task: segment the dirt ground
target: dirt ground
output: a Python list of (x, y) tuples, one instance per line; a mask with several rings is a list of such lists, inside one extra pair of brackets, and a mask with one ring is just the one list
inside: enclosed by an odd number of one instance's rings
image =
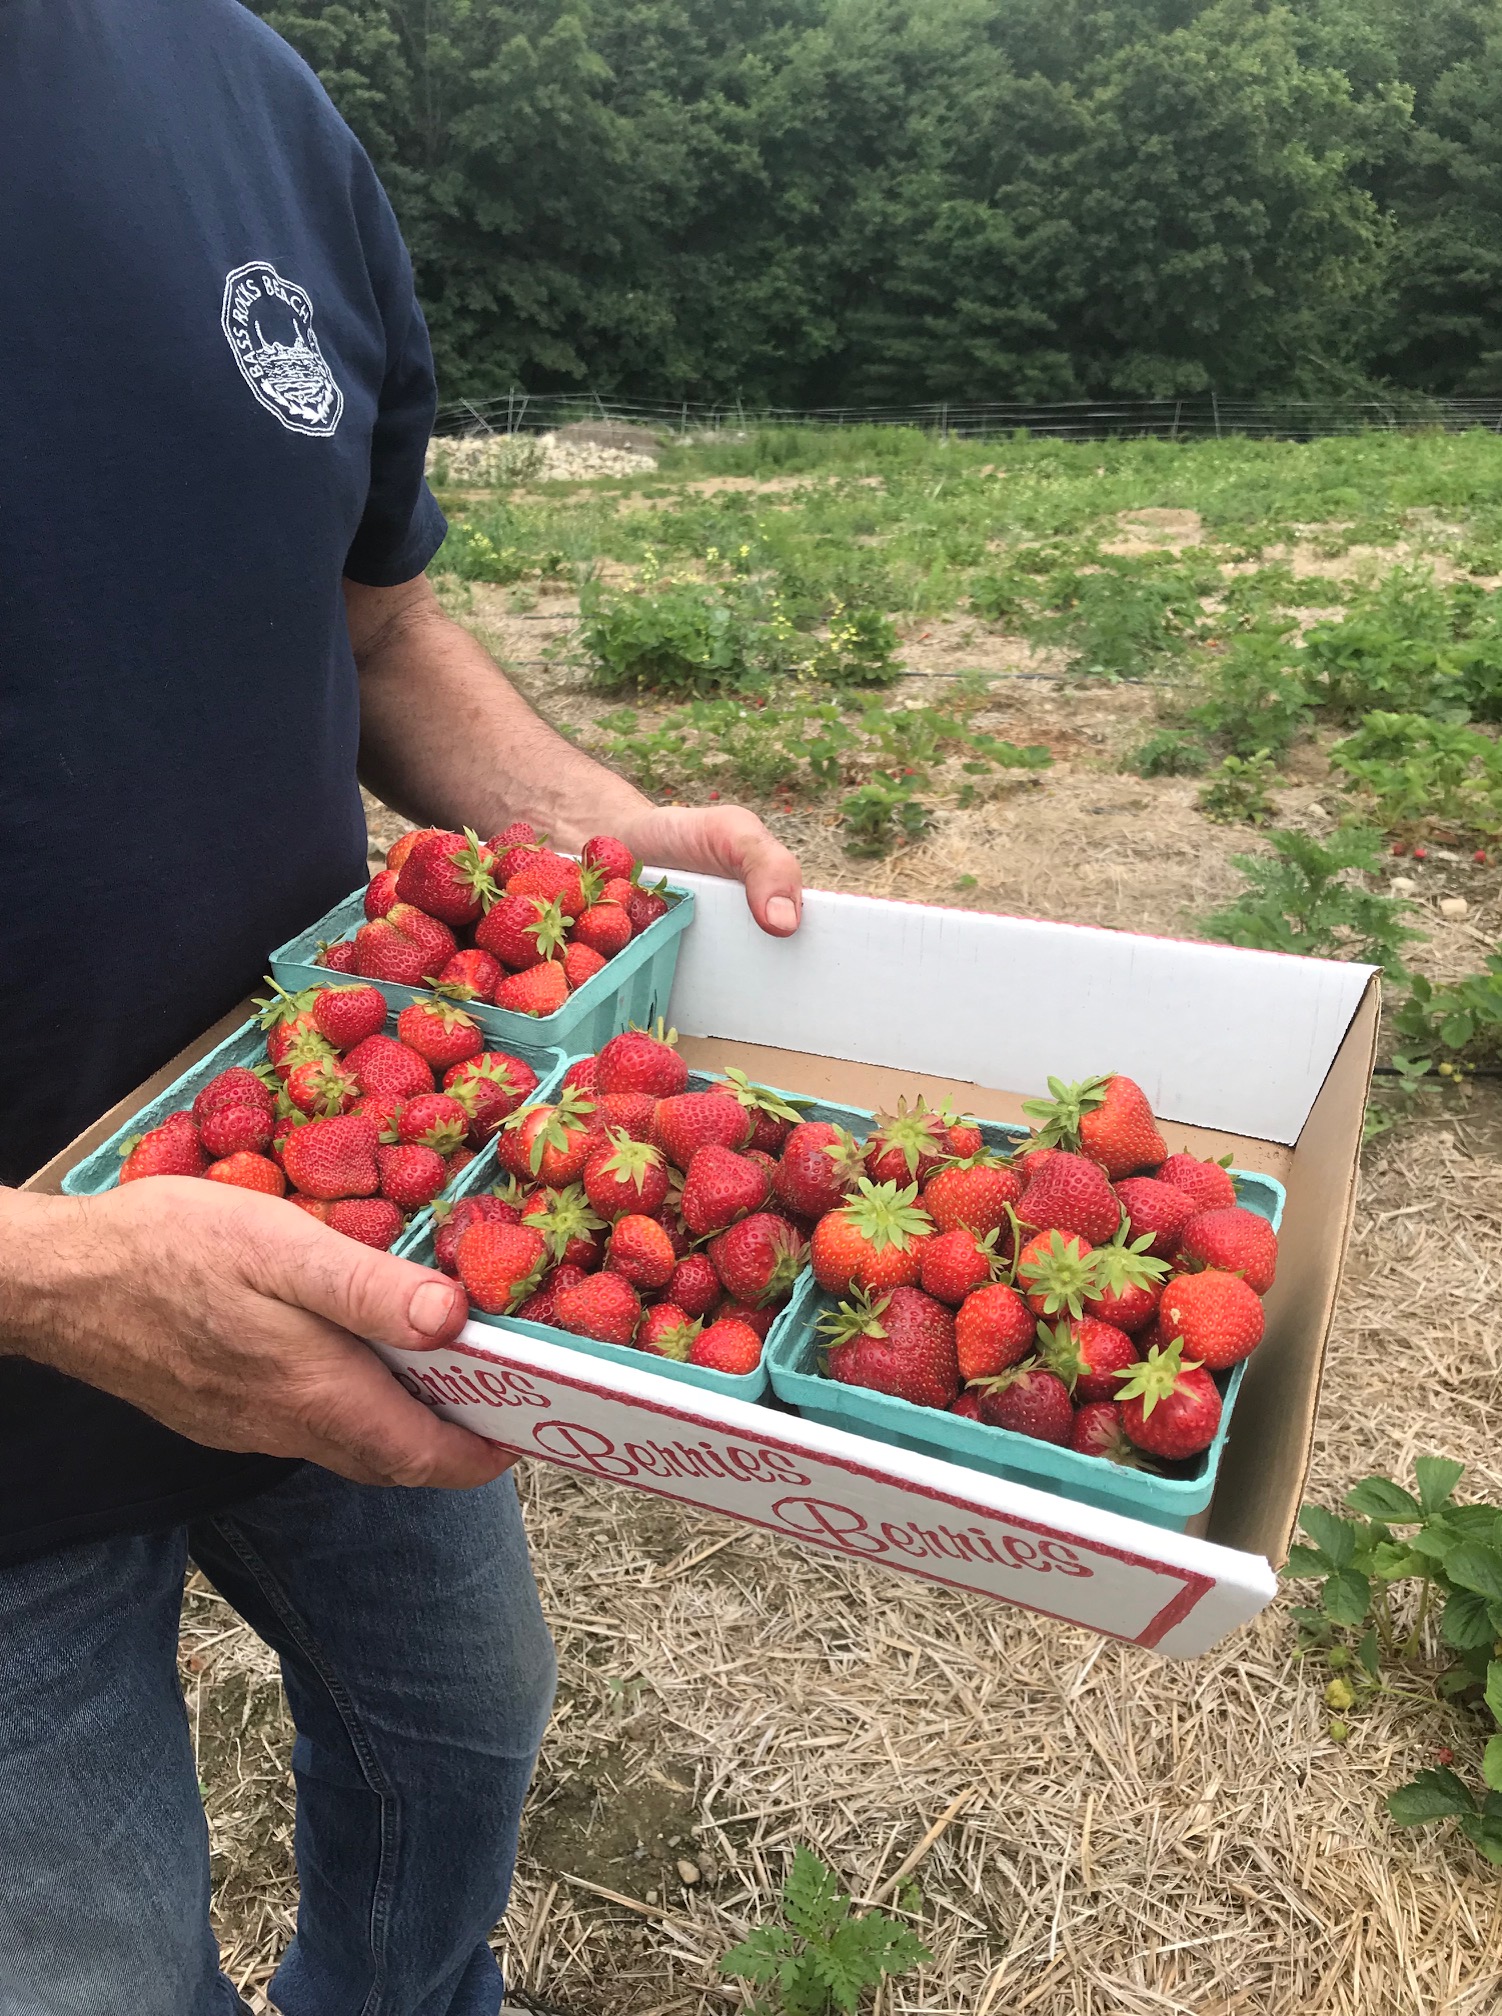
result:
[[(1024, 1613), (855, 1568), (721, 1520), (535, 1466), (520, 1475), (539, 1579), (561, 1655), (562, 1688), (524, 1832), (514, 1903), (496, 1941), (514, 1978), (576, 2016), (699, 2016), (749, 2005), (714, 1963), (769, 1907), (795, 1843), (823, 1852), (862, 1899), (874, 1898), (931, 1825), (966, 1795), (904, 1898), (935, 1962), (887, 1992), (877, 2016), (1388, 2016), (1481, 2016), (1502, 2006), (1502, 1891), (1493, 1872), (1453, 1837), (1391, 1827), (1381, 1794), (1449, 1741), (1468, 1758), (1477, 1742), (1442, 1714), (1394, 1700), (1357, 1718), (1345, 1744), (1330, 1738), (1321, 1669), (1299, 1665), (1285, 1601), (1197, 1663), (1173, 1665)], [(1005, 675), (988, 727), (1054, 749), (1055, 767), (966, 812), (945, 813), (923, 843), (875, 863), (851, 861), (828, 814), (764, 808), (818, 884), (1177, 935), (1237, 885), (1229, 857), (1258, 843), (1197, 813), (1194, 781), (1122, 775), (1119, 754), (1151, 726), (1155, 695), (1148, 687), (1069, 688), (1024, 645), (956, 623), (906, 640), (904, 694), (963, 664)], [(1330, 1504), (1373, 1468), (1403, 1475), (1425, 1451), (1466, 1458), (1477, 1495), (1502, 1494), (1502, 1096), (1483, 1083), (1441, 1098), (1369, 1149), (1316, 1438), (1310, 1494)], [(225, 1963), (256, 2009), (295, 1912), (287, 1722), (270, 1654), (206, 1591), (190, 1592), (182, 1672), (207, 1788)], [(467, 615), (545, 712), (588, 735), (594, 710), (558, 656), (573, 610), (566, 597), (517, 615), (502, 592), (475, 590)], [(1502, 927), (1497, 874), (1436, 850), (1415, 876), (1425, 971), (1473, 970)], [(1284, 823), (1329, 824), (1328, 781), (1316, 750), (1277, 795)], [(372, 846), (384, 847), (401, 823), (372, 805)], [(1464, 924), (1440, 919), (1438, 897), (1467, 895)], [(1194, 538), (1193, 526), (1145, 526), (1157, 542)]]

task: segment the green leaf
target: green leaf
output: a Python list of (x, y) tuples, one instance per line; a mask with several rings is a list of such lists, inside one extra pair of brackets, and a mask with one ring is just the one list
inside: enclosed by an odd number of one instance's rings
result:
[(1327, 1579), (1323, 1594), (1325, 1611), (1334, 1622), (1350, 1626), (1361, 1624), (1366, 1616), (1370, 1600), (1370, 1583), (1367, 1577), (1353, 1570), (1345, 1569)]
[(1320, 1577), (1330, 1572), (1334, 1565), (1321, 1550), (1295, 1543), (1290, 1549), (1282, 1573), (1291, 1578)]
[(1448, 1594), (1441, 1621), (1441, 1637), (1443, 1642), (1457, 1650), (1464, 1651), (1491, 1644), (1496, 1634), (1490, 1618), (1486, 1599), (1469, 1590), (1461, 1589)]
[(1300, 1513), (1299, 1524), (1337, 1569), (1348, 1566), (1356, 1549), (1357, 1529), (1353, 1522), (1345, 1520), (1317, 1505), (1306, 1505)]
[(746, 1939), (726, 1954), (719, 1963), (721, 1972), (764, 1984), (776, 1978), (784, 1961), (793, 1951), (795, 1943), (792, 1935), (783, 1926), (763, 1925), (754, 1929)]
[(1386, 1802), (1390, 1816), (1400, 1826), (1418, 1825), (1442, 1818), (1475, 1812), (1472, 1796), (1458, 1777), (1449, 1768), (1422, 1770), (1413, 1780), (1389, 1793)]
[(1502, 1730), (1502, 1661), (1494, 1660), (1488, 1666), (1484, 1699), (1498, 1728)]
[(783, 1899), (787, 1920), (801, 1938), (812, 1939), (827, 1931), (848, 1913), (849, 1898), (840, 1896), (836, 1875), (815, 1855), (802, 1845), (795, 1849), (793, 1864), (784, 1885)]
[(1502, 1793), (1502, 1733), (1489, 1738), (1483, 1753), (1482, 1770), (1485, 1782), (1494, 1793)]
[(1449, 1578), (1462, 1587), (1476, 1591), (1490, 1601), (1502, 1601), (1502, 1556), (1495, 1548), (1465, 1541), (1445, 1556), (1445, 1569)]
[(1345, 1502), (1354, 1510), (1372, 1518), (1405, 1522), (1418, 1520), (1422, 1515), (1418, 1501), (1394, 1482), (1379, 1475), (1371, 1475), (1359, 1482), (1347, 1495)]
[(1502, 1866), (1502, 1815), (1495, 1816), (1472, 1813), (1458, 1815), (1458, 1824), (1461, 1830), (1483, 1856), (1494, 1865)]
[(1451, 1504), (1442, 1516), (1444, 1525), (1460, 1538), (1494, 1546), (1502, 1545), (1502, 1517), (1494, 1506), (1483, 1504), (1457, 1505)]
[(1415, 1462), (1415, 1474), (1418, 1482), (1421, 1507), (1426, 1514), (1434, 1512), (1447, 1502), (1464, 1469), (1464, 1465), (1449, 1459), (1434, 1457), (1420, 1457)]
[(1419, 1553), (1431, 1559), (1442, 1561), (1459, 1542), (1460, 1536), (1450, 1528), (1444, 1519), (1434, 1518), (1412, 1535), (1409, 1544)]
[(1371, 1574), (1384, 1581), (1392, 1581), (1429, 1573), (1430, 1563), (1424, 1556), (1407, 1546), (1384, 1542), (1373, 1549), (1368, 1566)]
[(1380, 1668), (1380, 1656), (1377, 1637), (1375, 1629), (1368, 1629), (1357, 1647), (1357, 1656), (1364, 1669), (1374, 1680), (1378, 1675)]

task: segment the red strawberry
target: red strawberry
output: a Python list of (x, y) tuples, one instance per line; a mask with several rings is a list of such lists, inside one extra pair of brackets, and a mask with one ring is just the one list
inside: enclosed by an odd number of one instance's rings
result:
[(957, 1228), (939, 1234), (926, 1242), (921, 1259), (920, 1282), (925, 1292), (953, 1307), (958, 1307), (977, 1289), (993, 1278), (996, 1270), (995, 1247), (996, 1233), (988, 1233), (983, 1241), (967, 1229)]
[(355, 948), (353, 939), (333, 941), (320, 941), (314, 962), (319, 967), (343, 973), (354, 973)]
[(974, 1420), (980, 1420), (980, 1396), (978, 1392), (970, 1390), (962, 1390), (947, 1411), (955, 1415)]
[(557, 905), (537, 896), (523, 894), (502, 896), (487, 913), (475, 932), (475, 944), (511, 971), (525, 971), (558, 955), (565, 943), (566, 931), (563, 914)]
[(1169, 1260), (1176, 1252), (1183, 1229), (1196, 1210), (1193, 1199), (1174, 1186), (1149, 1177), (1129, 1177), (1117, 1186), (1117, 1195), (1127, 1214), (1127, 1237), (1134, 1242), (1146, 1237), (1151, 1240), (1145, 1250), (1156, 1257)]
[(625, 947), (633, 935), (629, 916), (623, 906), (617, 903), (598, 902), (585, 908), (574, 924), (571, 934), (574, 943), (592, 951), (606, 962)]
[(558, 1292), (555, 1302), (555, 1324), (565, 1331), (622, 1346), (631, 1343), (643, 1309), (636, 1289), (618, 1272), (600, 1272)]
[[(403, 1224), (402, 1213), (394, 1203), (382, 1197), (340, 1199), (322, 1207), (327, 1214), (324, 1220), (332, 1229), (379, 1250), (388, 1250), (400, 1234)], [(307, 1200), (296, 1199), (305, 1205)]]
[(1030, 1230), (1075, 1233), (1093, 1246), (1110, 1240), (1121, 1220), (1121, 1206), (1101, 1166), (1074, 1153), (1053, 1151), (1041, 1162), (1038, 1156), (1029, 1157), (1028, 1181), (1016, 1211), (1019, 1222)]
[(1117, 1074), (1088, 1079), (1072, 1086), (1050, 1077), (1051, 1100), (1024, 1101), (1023, 1110), (1036, 1126), (1038, 1141), (1044, 1146), (1061, 1145), (1101, 1164), (1112, 1181), (1160, 1164), (1168, 1152), (1145, 1095), (1133, 1081)]
[(419, 1095), (401, 1106), (396, 1117), (395, 1130), (399, 1142), (419, 1144), (434, 1150), (447, 1159), (463, 1145), (469, 1129), (469, 1116), (464, 1106), (450, 1095), (437, 1092)]
[(1008, 1208), (1017, 1206), (1024, 1192), (1020, 1175), (1004, 1161), (983, 1151), (973, 1157), (941, 1167), (925, 1185), (920, 1200), (941, 1233), (962, 1227), (980, 1236), (995, 1230), (1002, 1236), (1003, 1247), (1011, 1235)]
[(947, 1142), (950, 1155), (958, 1160), (969, 1160), (982, 1153), (984, 1148), (984, 1138), (980, 1124), (968, 1118), (956, 1119), (950, 1118), (947, 1125)]
[(671, 906), (667, 897), (667, 883), (665, 877), (650, 888), (634, 885), (625, 905), (632, 924), (633, 937), (639, 935), (666, 914)]
[(536, 895), (551, 903), (557, 903), (570, 922), (579, 916), (585, 906), (580, 864), (544, 846), (531, 852), (523, 865), (505, 881), (505, 893), (509, 895)]
[(806, 1120), (793, 1127), (785, 1143), (773, 1183), (779, 1200), (799, 1218), (817, 1219), (838, 1208), (848, 1194), (865, 1175), (863, 1152), (851, 1134), (835, 1123)]
[(1145, 1233), (1133, 1241), (1124, 1222), (1111, 1242), (1095, 1250), (1091, 1257), (1094, 1289), (1083, 1298), (1083, 1313), (1135, 1335), (1155, 1318), (1168, 1263), (1151, 1255), (1153, 1234)]
[(262, 1109), (269, 1115), (275, 1112), (275, 1096), (263, 1079), (247, 1067), (233, 1066), (218, 1074), (203, 1087), (193, 1101), (192, 1119), (201, 1127), (208, 1113), (224, 1108), (249, 1106)]
[(541, 1234), (528, 1226), (478, 1218), (468, 1226), (457, 1242), (455, 1257), (459, 1275), (472, 1303), (486, 1314), (504, 1315), (531, 1294), (543, 1274), (546, 1247)]
[(567, 1068), (560, 1085), (565, 1088), (572, 1087), (592, 1094), (597, 1094), (597, 1058), (591, 1055), (578, 1058)]
[(463, 1198), (450, 1205), (436, 1204), (434, 1213), (436, 1228), (434, 1236), (435, 1265), (452, 1276), (457, 1274), (456, 1253), (458, 1242), (471, 1223), (481, 1220), (511, 1224), (520, 1223), (520, 1213), (515, 1203), (493, 1194), (486, 1193)]
[[(352, 1114), (360, 1114), (371, 1119), (377, 1126), (381, 1139), (390, 1145), (401, 1138), (399, 1125), (401, 1118), (410, 1102), (388, 1093), (364, 1093), (347, 1110)], [(442, 1095), (421, 1095), (425, 1097), (436, 1097)]]
[(1067, 1444), (1073, 1426), (1074, 1412), (1066, 1384), (1054, 1373), (1031, 1362), (1018, 1365), (977, 1387), (981, 1419), (993, 1426), (1058, 1445)]
[(734, 1320), (749, 1328), (764, 1342), (783, 1305), (771, 1305), (760, 1307), (736, 1302), (727, 1298), (719, 1303), (714, 1312), (715, 1320)]
[(719, 1089), (733, 1097), (751, 1115), (753, 1127), (746, 1149), (765, 1152), (775, 1158), (781, 1153), (793, 1129), (803, 1118), (800, 1108), (810, 1101), (792, 1102), (769, 1088), (752, 1083), (741, 1070), (729, 1068)]
[(427, 1060), (399, 1039), (380, 1034), (368, 1037), (346, 1054), (345, 1067), (358, 1078), (361, 1089), (367, 1092), (383, 1092), (405, 1099), (435, 1090), (434, 1073)]
[(367, 924), (356, 934), (355, 972), (366, 978), (416, 986), (430, 982), (458, 949), (453, 934), (445, 924), (412, 905), (399, 902), (383, 918)]
[(696, 1150), (688, 1164), (680, 1207), (685, 1224), (694, 1238), (721, 1231), (749, 1212), (758, 1211), (767, 1199), (769, 1186), (765, 1169), (730, 1149), (712, 1142)]
[(1127, 1467), (1145, 1468), (1135, 1448), (1123, 1433), (1121, 1406), (1114, 1401), (1103, 1400), (1085, 1404), (1076, 1410), (1068, 1446), (1076, 1452), (1101, 1457)]
[(592, 1206), (607, 1221), (629, 1212), (651, 1215), (659, 1212), (668, 1195), (668, 1172), (662, 1153), (650, 1144), (616, 1132), (592, 1152), (584, 1167), (583, 1184)]
[(745, 1376), (755, 1371), (760, 1365), (763, 1345), (755, 1330), (739, 1320), (721, 1315), (692, 1341), (688, 1356), (689, 1364), (737, 1376)]
[[(328, 1223), (331, 1212), (337, 1207), (325, 1201), (311, 1198), (295, 1192), (288, 1192), (286, 1200), (322, 1223)], [(397, 1214), (398, 1227), (400, 1227), (400, 1214)], [(351, 1200), (362, 1202), (368, 1202), (373, 1200)]]
[(710, 1313), (722, 1299), (723, 1285), (708, 1255), (704, 1253), (691, 1253), (678, 1261), (666, 1290), (668, 1299), (691, 1317), (702, 1317)]
[(921, 1094), (910, 1112), (905, 1098), (899, 1097), (895, 1115), (877, 1114), (875, 1126), (865, 1145), (865, 1160), (868, 1174), (874, 1182), (917, 1183), (921, 1188), (948, 1158), (948, 1121), (943, 1115), (929, 1110)]
[(1158, 1327), (1164, 1339), (1181, 1341), (1185, 1354), (1212, 1371), (1225, 1370), (1251, 1354), (1263, 1338), (1265, 1319), (1261, 1299), (1243, 1277), (1219, 1269), (1172, 1276), (1164, 1288), (1158, 1318)]
[(277, 1070), (331, 1049), (313, 1019), (312, 1008), (321, 989), (315, 988), (290, 995), (272, 980), (272, 995), (256, 999), (259, 1025), (266, 1033), (266, 1049), (268, 1062)]
[(373, 1196), (379, 1188), (380, 1176), (376, 1158), (379, 1135), (373, 1122), (366, 1117), (348, 1115), (309, 1121), (287, 1134), (282, 1147), (282, 1161), (293, 1187), (308, 1196), (333, 1202), (344, 1198)]
[(271, 1141), (274, 1125), (272, 1112), (268, 1107), (247, 1105), (221, 1106), (206, 1112), (199, 1131), (203, 1149), (214, 1160), (240, 1152), (263, 1153)]
[(571, 943), (565, 948), (561, 962), (570, 991), (577, 991), (605, 967), (606, 959), (599, 953), (583, 943)]
[(623, 907), (628, 905), (636, 886), (631, 879), (622, 877), (611, 877), (606, 879), (599, 893), (598, 901), (620, 903)]
[(385, 999), (378, 988), (369, 985), (328, 986), (318, 990), (312, 1006), (313, 1021), (319, 1030), (338, 1051), (347, 1052), (366, 1038), (384, 1030), (388, 1011)]
[(443, 1155), (448, 1183), (455, 1178), (476, 1159), (476, 1151), (466, 1146), (462, 1146)]
[(381, 1193), (405, 1212), (420, 1209), (434, 1199), (446, 1184), (448, 1177), (444, 1158), (431, 1148), (415, 1143), (378, 1147), (376, 1154)]
[(610, 835), (596, 835), (587, 840), (581, 851), (581, 858), (586, 866), (597, 871), (602, 881), (617, 879), (631, 880), (636, 871), (637, 863), (629, 848), (620, 839)]
[(895, 1184), (876, 1185), (862, 1177), (852, 1198), (819, 1220), (811, 1240), (811, 1256), (816, 1279), (827, 1292), (844, 1295), (859, 1287), (872, 1292), (915, 1284), (920, 1278), (923, 1249), (932, 1233), (932, 1222), (916, 1203), (916, 1184), (900, 1190)]
[(397, 897), (456, 929), (472, 925), (481, 916), (485, 901), (498, 893), (491, 874), (495, 858), (470, 828), (461, 832), (433, 832), (417, 837), (398, 870)]
[(209, 1180), (279, 1196), (285, 1193), (287, 1186), (284, 1173), (277, 1163), (258, 1153), (240, 1150), (212, 1163), (202, 1173)]
[(597, 1142), (590, 1125), (592, 1107), (582, 1094), (570, 1090), (559, 1094), (556, 1104), (536, 1104), (517, 1110), (505, 1121), (498, 1138), (498, 1155), (503, 1167), (519, 1179), (537, 1181), (554, 1188), (577, 1182)]
[(1242, 1206), (1197, 1213), (1186, 1222), (1179, 1242), (1178, 1261), (1181, 1268), (1212, 1268), (1243, 1275), (1249, 1287), (1262, 1296), (1272, 1287), (1276, 1275), (1277, 1237), (1266, 1220)]
[(688, 1092), (658, 1101), (650, 1137), (676, 1167), (686, 1172), (696, 1151), (710, 1144), (737, 1151), (747, 1144), (753, 1125), (745, 1109), (734, 1099), (718, 1091)]
[(646, 1310), (635, 1337), (637, 1348), (681, 1362), (688, 1360), (691, 1348), (703, 1326), (669, 1300)]
[(1117, 1374), (1138, 1361), (1138, 1348), (1130, 1336), (1109, 1324), (1087, 1317), (1039, 1326), (1039, 1354), (1041, 1362), (1063, 1379), (1077, 1405), (1112, 1400), (1120, 1389)]
[(655, 1219), (639, 1214), (628, 1214), (617, 1219), (611, 1232), (605, 1263), (607, 1268), (625, 1276), (637, 1289), (654, 1290), (666, 1287), (677, 1264), (671, 1243), (663, 1226)]
[(302, 1064), (337, 1060), (338, 1054), (313, 1025), (310, 1014), (294, 1024), (289, 1024), (282, 1030), (268, 1032), (267, 1043), (268, 1060), (274, 1057), (274, 1070), (283, 1083), (296, 1068)]
[(364, 915), (368, 921), (375, 921), (385, 917), (398, 900), (397, 893), (398, 873), (389, 867), (374, 874), (368, 884), (364, 899)]
[(397, 1019), (397, 1038), (438, 1070), (445, 1070), (481, 1053), (485, 1046), (478, 1024), (459, 1004), (436, 993), (403, 1009)]
[(567, 999), (570, 991), (568, 979), (561, 962), (550, 960), (519, 973), (508, 974), (496, 988), (495, 1005), (510, 1012), (542, 1018), (555, 1013)]
[(562, 1264), (548, 1270), (535, 1290), (511, 1312), (517, 1318), (557, 1328), (556, 1305), (557, 1297), (564, 1289), (578, 1284), (587, 1278), (586, 1270), (569, 1264)]
[(175, 1125), (170, 1121), (127, 1141), (122, 1147), (123, 1160), (118, 1179), (121, 1184), (154, 1175), (202, 1176), (207, 1166), (207, 1160), (193, 1124)]
[(310, 1116), (327, 1117), (349, 1110), (360, 1097), (362, 1088), (354, 1072), (332, 1055), (294, 1066), (286, 1076), (287, 1096), (298, 1110)]
[(513, 848), (535, 849), (540, 843), (534, 827), (528, 822), (519, 820), (512, 823), (486, 843), (490, 851), (499, 857)]
[(385, 869), (394, 875), (398, 875), (417, 842), (442, 834), (447, 829), (425, 828), (412, 828), (401, 833), (387, 851), (385, 858)]
[(651, 1094), (600, 1092), (594, 1095), (596, 1100), (594, 1122), (597, 1130), (603, 1137), (615, 1133), (624, 1133), (634, 1140), (649, 1141), (658, 1102)]
[(664, 1032), (660, 1022), (656, 1034), (635, 1027), (608, 1039), (597, 1058), (597, 1088), (602, 1094), (623, 1093), (647, 1093), (658, 1099), (672, 1097), (685, 1092), (688, 1079), (688, 1063), (675, 1051), (676, 1031)]
[(1237, 1204), (1236, 1186), (1229, 1168), (1230, 1156), (1221, 1161), (1200, 1159), (1186, 1150), (1169, 1156), (1155, 1173), (1160, 1180), (1183, 1190), (1193, 1198), (1199, 1211), (1230, 1208)]
[(1215, 1439), (1222, 1410), (1221, 1398), (1208, 1371), (1182, 1359), (1182, 1346), (1176, 1342), (1167, 1346), (1151, 1345), (1144, 1360), (1120, 1384), (1118, 1391), (1122, 1430), (1136, 1446), (1164, 1459), (1181, 1460), (1202, 1452)]
[(551, 1263), (576, 1265), (583, 1271), (595, 1271), (602, 1259), (604, 1222), (593, 1210), (580, 1184), (570, 1183), (558, 1188), (545, 1186), (534, 1191), (521, 1206), (521, 1221), (544, 1233)]
[(1018, 1363), (1034, 1349), (1037, 1321), (1022, 1295), (1013, 1287), (999, 1282), (975, 1290), (960, 1306), (956, 1316), (956, 1343), (960, 1375), (964, 1382), (994, 1376)]
[(862, 1386), (921, 1405), (947, 1409), (958, 1395), (959, 1377), (953, 1312), (916, 1288), (902, 1284), (877, 1297), (861, 1292), (819, 1323), (828, 1376), (842, 1383)]
[(439, 986), (453, 998), (490, 1002), (504, 970), (497, 958), (483, 949), (472, 948), (456, 952), (437, 976)]
[(504, 1051), (490, 1050), (453, 1067), (444, 1073), (443, 1089), (460, 1102), (471, 1116), (471, 1138), (475, 1145), (483, 1145), (518, 1106), (536, 1090), (539, 1080), (532, 1066)]
[(783, 1219), (766, 1211), (755, 1211), (715, 1237), (706, 1250), (723, 1287), (735, 1301), (756, 1308), (785, 1299), (807, 1259), (807, 1248), (800, 1234)]
[(1076, 1235), (1053, 1231), (1037, 1234), (1022, 1247), (1016, 1259), (1015, 1277), (1035, 1316), (1054, 1316), (1064, 1313), (1074, 1316), (1082, 1315), (1086, 1298), (1093, 1293), (1097, 1279), (1092, 1248)]

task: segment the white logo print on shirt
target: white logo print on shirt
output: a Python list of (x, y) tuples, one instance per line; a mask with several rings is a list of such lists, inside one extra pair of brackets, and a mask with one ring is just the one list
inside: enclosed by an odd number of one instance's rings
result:
[(306, 435), (333, 435), (343, 411), (343, 395), (321, 350), (313, 326), (313, 307), (306, 290), (282, 277), (268, 261), (254, 261), (230, 271), (225, 284), (221, 323), (243, 377), (259, 402), (290, 431)]

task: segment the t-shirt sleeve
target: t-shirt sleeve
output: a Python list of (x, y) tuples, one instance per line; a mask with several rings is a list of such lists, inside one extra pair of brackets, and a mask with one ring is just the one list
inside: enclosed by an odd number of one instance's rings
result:
[(365, 586), (385, 587), (401, 584), (421, 574), (445, 540), (447, 523), (425, 479), (425, 457), (436, 409), (436, 385), (431, 347), (424, 318), (411, 287), (410, 268), (403, 254), (398, 265), (404, 279), (405, 323), (401, 326), (401, 309), (392, 319), (394, 327), (371, 445), (370, 484), (365, 510), (345, 562), (345, 576)]

